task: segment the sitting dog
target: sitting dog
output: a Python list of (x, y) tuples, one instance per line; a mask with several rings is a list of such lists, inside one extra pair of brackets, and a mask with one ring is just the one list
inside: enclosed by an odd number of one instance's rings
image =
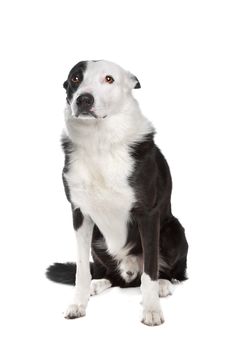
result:
[[(47, 277), (53, 281), (75, 285), (74, 300), (65, 313), (65, 317), (69, 319), (85, 316), (89, 295), (97, 294), (113, 286), (128, 287), (141, 286), (143, 314), (142, 322), (149, 326), (159, 325), (164, 322), (159, 297), (164, 297), (172, 293), (174, 280), (186, 280), (186, 262), (188, 247), (183, 227), (171, 212), (171, 198), (172, 182), (168, 165), (160, 150), (153, 141), (154, 129), (150, 121), (143, 116), (137, 102), (132, 94), (132, 89), (140, 89), (140, 83), (134, 75), (115, 64), (104, 60), (98, 61), (82, 61), (72, 68), (64, 85), (67, 94), (65, 113), (66, 128), (62, 137), (62, 145), (65, 155), (65, 163), (63, 171), (63, 180), (66, 196), (71, 205), (73, 217), (73, 225), (77, 242), (77, 264), (70, 263), (62, 264), (56, 263), (48, 268)], [(89, 261), (90, 249), (94, 262)]]

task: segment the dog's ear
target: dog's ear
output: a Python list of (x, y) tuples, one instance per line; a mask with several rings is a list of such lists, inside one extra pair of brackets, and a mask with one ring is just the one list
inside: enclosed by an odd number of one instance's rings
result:
[(134, 89), (138, 89), (141, 88), (141, 85), (137, 77), (135, 76), (133, 76), (135, 83)]
[(63, 84), (63, 88), (66, 89), (67, 89), (68, 85), (68, 81), (66, 80)]
[(132, 89), (137, 89), (141, 88), (141, 85), (137, 77), (131, 73), (129, 72), (128, 72), (130, 83), (131, 90)]

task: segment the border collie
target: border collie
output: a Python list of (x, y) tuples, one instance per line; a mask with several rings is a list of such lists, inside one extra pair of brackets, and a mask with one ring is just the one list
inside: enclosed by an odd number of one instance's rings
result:
[[(63, 180), (66, 196), (71, 205), (74, 229), (77, 243), (77, 263), (56, 263), (48, 268), (47, 277), (53, 281), (75, 285), (73, 302), (64, 314), (67, 319), (77, 318), (85, 315), (89, 297), (113, 286), (128, 287), (141, 286), (143, 314), (142, 323), (152, 326), (162, 324), (164, 320), (159, 297), (164, 297), (172, 293), (174, 280), (186, 280), (186, 262), (188, 247), (183, 227), (171, 211), (171, 197), (172, 183), (168, 164), (153, 139), (155, 133), (151, 122), (144, 117), (131, 91), (140, 88), (140, 83), (134, 75), (115, 64), (104, 60), (98, 61), (81, 61), (72, 68), (64, 85), (66, 91), (65, 130), (62, 139), (62, 145), (65, 155), (65, 163), (63, 171)], [(89, 261), (90, 249), (94, 262)]]

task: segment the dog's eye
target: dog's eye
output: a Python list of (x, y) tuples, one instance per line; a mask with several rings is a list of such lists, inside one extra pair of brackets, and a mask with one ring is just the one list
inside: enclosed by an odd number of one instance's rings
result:
[(110, 84), (112, 84), (114, 81), (113, 77), (109, 75), (108, 74), (105, 78), (105, 81)]
[(77, 75), (73, 75), (71, 79), (71, 81), (75, 83), (79, 83), (80, 81), (80, 77), (76, 74)]

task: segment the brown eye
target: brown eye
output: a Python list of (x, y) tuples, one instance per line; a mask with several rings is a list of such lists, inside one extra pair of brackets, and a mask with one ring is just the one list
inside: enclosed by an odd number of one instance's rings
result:
[(72, 75), (71, 81), (75, 83), (79, 83), (80, 81), (80, 79), (78, 75), (74, 75), (73, 77)]
[(110, 84), (112, 84), (114, 81), (113, 77), (109, 75), (108, 74), (105, 78), (105, 81)]

